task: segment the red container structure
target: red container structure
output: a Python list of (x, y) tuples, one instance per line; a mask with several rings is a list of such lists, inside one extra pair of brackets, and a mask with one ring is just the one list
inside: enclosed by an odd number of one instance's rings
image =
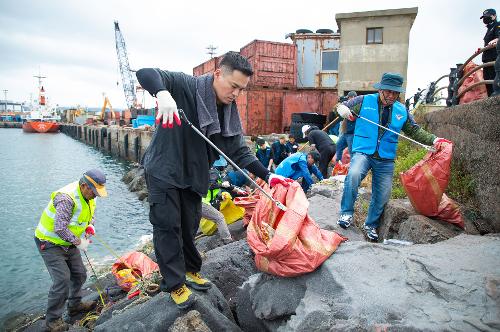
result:
[(215, 57), (193, 68), (193, 76), (199, 76), (203, 75), (207, 73), (213, 73), (217, 67), (222, 57)]
[(296, 46), (293, 44), (265, 41), (259, 40), (255, 40), (240, 49), (240, 54), (248, 59), (252, 66), (254, 73), (250, 81), (250, 86), (277, 88), (296, 88), (296, 73), (297, 69), (296, 62)]
[(282, 121), (281, 117), (283, 105), (283, 98), (285, 91), (277, 89), (252, 89), (244, 92), (237, 98), (237, 103), (239, 112), (243, 127), (243, 130), (246, 135), (254, 135), (270, 133), (282, 133)]
[(291, 113), (302, 113), (306, 112), (315, 113), (326, 115), (332, 110), (336, 104), (338, 99), (338, 95), (336, 90), (323, 90), (310, 89), (306, 90), (296, 90), (286, 91), (283, 102), (282, 123), (283, 128), (290, 126), (291, 122)]

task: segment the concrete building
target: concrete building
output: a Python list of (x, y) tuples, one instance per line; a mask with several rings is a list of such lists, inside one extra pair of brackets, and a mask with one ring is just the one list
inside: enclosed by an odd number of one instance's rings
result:
[(338, 88), (339, 95), (344, 95), (353, 90), (362, 94), (376, 90), (371, 86), (379, 80), (383, 72), (399, 72), (405, 79), (405, 88), (407, 75), (409, 40), (410, 31), (418, 11), (418, 7), (336, 14), (335, 18), (340, 31), (340, 50)]

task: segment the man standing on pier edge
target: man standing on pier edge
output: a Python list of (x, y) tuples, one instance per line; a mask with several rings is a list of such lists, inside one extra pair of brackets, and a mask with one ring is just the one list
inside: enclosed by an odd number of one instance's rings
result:
[(50, 275), (53, 283), (48, 295), (48, 302), (46, 314), (46, 330), (51, 331), (65, 331), (70, 326), (62, 320), (62, 315), (66, 301), (68, 300), (68, 314), (72, 316), (89, 311), (96, 305), (95, 301), (82, 302), (82, 287), (87, 278), (80, 251), (86, 251), (90, 243), (89, 236), (95, 234), (94, 223), (95, 200), (96, 196), (107, 197), (106, 185), (106, 177), (104, 173), (96, 168), (84, 173), (80, 180), (71, 183), (53, 192), (50, 201), (42, 213), (37, 227), (35, 231), (35, 242)]
[(162, 277), (161, 289), (170, 293), (172, 299), (180, 309), (189, 308), (195, 301), (195, 296), (187, 286), (197, 290), (205, 291), (211, 287), (211, 283), (199, 274), (202, 261), (194, 242), (201, 215), (201, 198), (206, 195), (208, 188), (208, 178), (210, 165), (219, 158), (217, 151), (208, 145), (193, 129), (186, 125), (182, 126), (177, 109), (182, 109), (190, 121), (221, 150), (239, 166), (265, 180), (272, 186), (278, 183), (287, 184), (287, 179), (269, 172), (256, 158), (246, 145), (235, 100), (248, 84), (253, 71), (247, 59), (235, 52), (228, 52), (224, 57), (213, 74), (194, 77), (178, 72), (174, 72), (151, 68), (145, 68), (137, 71), (137, 78), (142, 87), (158, 100), (157, 125), (163, 117), (162, 125), (157, 127), (142, 161), (144, 167), (149, 194), (150, 212), (149, 218), (153, 226), (153, 240), (155, 252)]

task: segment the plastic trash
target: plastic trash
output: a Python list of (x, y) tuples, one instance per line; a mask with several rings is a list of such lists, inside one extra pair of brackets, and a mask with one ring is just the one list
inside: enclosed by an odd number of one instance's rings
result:
[(406, 246), (409, 246), (415, 244), (412, 242), (403, 240), (393, 239), (384, 239), (383, 244), (386, 245)]

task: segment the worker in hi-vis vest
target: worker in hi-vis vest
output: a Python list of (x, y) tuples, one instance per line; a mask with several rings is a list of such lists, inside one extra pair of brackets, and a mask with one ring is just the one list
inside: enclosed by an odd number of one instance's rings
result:
[(107, 193), (105, 186), (106, 176), (101, 170), (93, 169), (84, 173), (80, 180), (69, 184), (53, 192), (49, 202), (42, 213), (39, 223), (35, 231), (35, 241), (38, 249), (50, 274), (53, 283), (48, 295), (48, 302), (46, 314), (46, 326), (48, 331), (62, 331), (67, 330), (69, 326), (62, 319), (62, 315), (66, 301), (68, 299), (68, 315), (73, 316), (79, 313), (91, 311), (96, 304), (95, 301), (83, 302), (81, 289), (86, 279), (86, 271), (80, 254), (80, 250), (86, 251), (90, 243), (89, 236), (95, 234), (94, 224), (95, 196), (106, 197)]

